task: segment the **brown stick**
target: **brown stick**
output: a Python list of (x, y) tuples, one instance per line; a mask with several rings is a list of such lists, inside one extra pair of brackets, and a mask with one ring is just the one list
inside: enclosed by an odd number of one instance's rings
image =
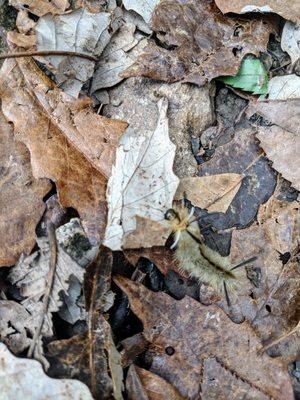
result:
[(33, 337), (31, 344), (28, 350), (27, 356), (32, 357), (35, 348), (38, 340), (40, 336), (49, 305), (51, 293), (53, 285), (56, 268), (57, 258), (57, 245), (54, 225), (50, 221), (47, 226), (48, 235), (49, 239), (50, 255), (49, 270), (47, 275), (46, 282), (45, 292), (43, 298), (43, 302), (42, 311), (40, 316), (38, 325)]
[(56, 50), (49, 50), (47, 51), (39, 51), (17, 52), (3, 54), (0, 54), (0, 60), (4, 59), (15, 58), (27, 57), (38, 56), (70, 56), (88, 59), (88, 60), (96, 62), (99, 60), (95, 57), (84, 53), (68, 51)]

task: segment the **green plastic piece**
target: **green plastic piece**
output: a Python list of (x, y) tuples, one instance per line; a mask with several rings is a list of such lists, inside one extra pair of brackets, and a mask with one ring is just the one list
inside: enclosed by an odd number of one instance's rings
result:
[(217, 79), (235, 88), (238, 88), (251, 93), (256, 94), (268, 94), (268, 74), (262, 62), (258, 59), (244, 59), (241, 64), (239, 71), (236, 76), (222, 76)]

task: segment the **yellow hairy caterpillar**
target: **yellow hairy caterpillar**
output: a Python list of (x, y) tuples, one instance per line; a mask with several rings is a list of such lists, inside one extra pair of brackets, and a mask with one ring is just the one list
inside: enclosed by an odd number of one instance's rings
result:
[(189, 212), (187, 208), (182, 206), (177, 208), (169, 209), (165, 214), (165, 219), (168, 220), (174, 235), (174, 242), (171, 248), (176, 248), (174, 256), (179, 265), (179, 270), (188, 273), (190, 277), (198, 278), (201, 281), (208, 284), (220, 293), (224, 292), (228, 305), (230, 305), (229, 295), (228, 292), (233, 291), (237, 288), (238, 282), (238, 268), (255, 260), (255, 256), (234, 266), (230, 265), (228, 258), (221, 255), (204, 244), (200, 230), (196, 219), (192, 219), (194, 208)]

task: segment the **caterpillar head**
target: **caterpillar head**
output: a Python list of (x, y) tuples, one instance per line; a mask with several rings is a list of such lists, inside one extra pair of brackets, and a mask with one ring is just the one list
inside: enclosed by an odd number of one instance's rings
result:
[(165, 219), (168, 220), (175, 238), (173, 245), (172, 244), (171, 249), (175, 247), (177, 244), (180, 238), (181, 232), (186, 231), (190, 225), (192, 223), (191, 218), (192, 217), (194, 212), (194, 208), (193, 207), (189, 213), (189, 211), (186, 207), (182, 206), (180, 207), (175, 207), (166, 211), (165, 215)]

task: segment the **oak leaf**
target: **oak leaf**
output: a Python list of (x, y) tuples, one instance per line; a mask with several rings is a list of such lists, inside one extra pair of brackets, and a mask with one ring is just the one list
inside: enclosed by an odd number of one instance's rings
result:
[[(235, 376), (238, 392), (247, 393), (251, 390), (253, 399), (266, 399), (272, 397), (279, 400), (283, 397), (287, 399), (293, 399), (293, 392), (288, 373), (279, 361), (271, 358), (265, 354), (258, 354), (262, 344), (248, 323), (234, 324), (218, 306), (204, 306), (188, 296), (178, 302), (163, 292), (152, 292), (142, 285), (119, 276), (114, 280), (118, 285), (128, 296), (132, 310), (143, 322), (144, 329), (143, 334), (151, 343), (150, 351), (152, 356), (151, 372), (155, 373), (176, 387), (182, 396), (193, 398), (198, 397), (203, 384), (205, 384), (205, 376), (222, 381), (228, 373)], [(223, 372), (221, 376), (211, 376), (214, 370), (207, 365), (211, 360), (216, 363)], [(226, 394), (226, 385), (222, 385), (221, 395)], [(231, 392), (229, 398), (238, 399)]]

